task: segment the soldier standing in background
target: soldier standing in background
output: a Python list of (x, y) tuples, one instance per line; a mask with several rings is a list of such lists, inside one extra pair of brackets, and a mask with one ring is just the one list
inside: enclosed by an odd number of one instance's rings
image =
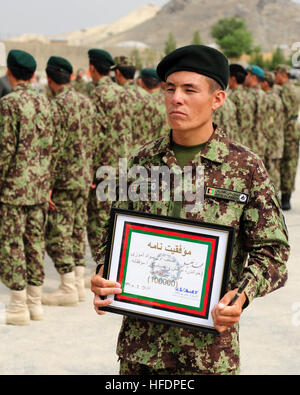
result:
[(275, 186), (278, 192), (281, 190), (280, 183), (281, 185), (280, 174), (280, 165), (283, 154), (284, 142), (284, 110), (282, 102), (278, 94), (273, 88), (275, 80), (275, 74), (272, 72), (265, 72), (265, 80), (261, 84), (262, 89), (265, 91), (268, 101), (268, 113), (265, 122), (267, 123), (268, 141), (265, 164), (271, 179)]
[(98, 200), (96, 193), (96, 184), (101, 181), (96, 179), (96, 174), (99, 167), (104, 166), (109, 166), (118, 167), (119, 158), (128, 158), (132, 140), (132, 124), (131, 115), (128, 108), (128, 104), (130, 100), (126, 91), (120, 86), (112, 81), (110, 77), (110, 69), (114, 64), (113, 58), (108, 52), (100, 49), (91, 49), (88, 53), (90, 66), (89, 67), (94, 86), (90, 96), (96, 112), (97, 134), (94, 139), (95, 150), (93, 164), (94, 187), (90, 190), (88, 202), (88, 218), (87, 229), (88, 239), (92, 255), (95, 259), (103, 229), (103, 225), (109, 216), (110, 208), (110, 202), (102, 202)]
[(54, 131), (51, 119), (50, 107), (46, 98), (31, 87), (30, 81), (36, 69), (35, 59), (28, 53), (18, 50), (11, 50), (7, 56), (8, 79), (13, 91), (0, 100), (0, 211), (1, 215), (0, 232), (1, 243), (0, 252), (1, 259), (0, 272), (1, 281), (11, 290), (10, 302), (6, 310), (6, 323), (16, 325), (28, 324), (31, 320), (40, 320), (44, 317), (41, 303), (42, 286), (44, 279), (44, 235), (48, 205), (48, 194), (50, 186), (50, 168), (52, 143)]
[(81, 68), (77, 70), (75, 81), (74, 79), (71, 83), (71, 84), (76, 91), (85, 95), (88, 95), (87, 82), (84, 80), (85, 70)]
[(141, 70), (140, 74), (137, 80), (138, 84), (145, 90), (150, 94), (162, 116), (165, 117), (165, 129), (167, 132), (169, 128), (167, 118), (165, 107), (165, 93), (162, 88), (161, 81), (158, 76), (155, 69), (150, 68), (146, 68)]
[(236, 64), (232, 64), (229, 66), (230, 70), (229, 85), (230, 90), (229, 97), (231, 101), (235, 104), (236, 108), (236, 112), (237, 132), (234, 137), (234, 141), (238, 142), (243, 145), (247, 146), (249, 136), (252, 132), (254, 121), (254, 102), (250, 100), (247, 90), (243, 87), (247, 73), (243, 66)]
[(92, 166), (94, 127), (94, 109), (88, 98), (76, 92), (70, 85), (70, 77), (72, 73), (72, 66), (66, 59), (59, 57), (51, 57), (48, 61), (46, 70), (49, 86), (54, 95), (51, 102), (56, 133), (54, 143), (53, 163), (51, 167), (52, 183), (49, 195), (50, 208), (46, 231), (46, 246), (48, 254), (52, 259), (60, 276), (61, 284), (58, 289), (50, 293), (43, 293), (42, 302), (47, 305), (76, 305), (80, 300), (84, 300), (84, 278), (87, 212), (87, 201), (92, 178)]
[(142, 89), (134, 79), (136, 68), (128, 57), (121, 56), (115, 58), (115, 64), (112, 68), (115, 72), (115, 77), (117, 82), (126, 89), (131, 98), (128, 104), (128, 110), (130, 110), (133, 123), (133, 128), (131, 154), (132, 154), (140, 147), (146, 143), (164, 134), (168, 131), (168, 128), (165, 117), (160, 111), (155, 102), (152, 98), (151, 94)]
[(226, 98), (222, 106), (215, 110), (213, 114), (213, 122), (219, 127), (226, 131), (228, 136), (231, 140), (236, 141), (236, 137), (238, 134), (237, 114), (237, 110), (235, 105), (227, 95)]
[(247, 89), (247, 93), (250, 101), (254, 104), (253, 115), (254, 113), (254, 120), (252, 130), (248, 134), (247, 142), (246, 146), (247, 146), (255, 153), (265, 162), (266, 158), (267, 138), (267, 127), (266, 123), (267, 111), (267, 99), (266, 95), (260, 86), (260, 82), (264, 81), (264, 71), (259, 67), (255, 65), (250, 65), (246, 70), (248, 71), (244, 84)]
[(295, 188), (295, 181), (298, 163), (299, 151), (299, 141), (300, 137), (299, 128), (297, 124), (299, 108), (299, 103), (295, 86), (289, 81), (289, 76), (290, 66), (286, 65), (278, 65), (275, 70), (275, 84), (279, 85), (281, 89), (277, 89), (283, 104), (285, 120), (284, 121), (284, 150), (281, 162), (281, 191), (282, 193), (281, 202), (283, 210), (290, 210), (291, 206), (290, 201), (292, 193)]

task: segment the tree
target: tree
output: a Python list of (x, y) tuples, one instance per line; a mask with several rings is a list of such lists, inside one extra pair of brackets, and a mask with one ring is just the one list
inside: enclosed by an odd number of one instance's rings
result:
[(195, 30), (193, 36), (192, 44), (194, 45), (198, 45), (202, 44), (202, 40), (201, 39), (199, 30)]
[(247, 28), (244, 20), (234, 17), (230, 18), (225, 18), (218, 21), (212, 28), (211, 34), (215, 38), (217, 43), (223, 51), (226, 56), (230, 58), (238, 58), (244, 53), (250, 54), (252, 49), (252, 44), (253, 40), (251, 32), (249, 32)]
[(176, 49), (176, 45), (177, 46), (175, 38), (172, 32), (170, 32), (168, 36), (168, 38), (166, 42), (165, 43), (165, 51), (164, 49), (165, 55), (167, 55)]
[(264, 59), (261, 50), (261, 48), (257, 46), (257, 47), (254, 48), (251, 54), (250, 60), (250, 64), (253, 64), (258, 66), (262, 68), (263, 69), (267, 68), (267, 63)]
[(275, 51), (273, 52), (272, 57), (271, 64), (271, 68), (273, 69), (279, 64), (284, 64), (288, 63), (288, 62), (285, 57), (280, 48), (281, 47), (277, 47)]

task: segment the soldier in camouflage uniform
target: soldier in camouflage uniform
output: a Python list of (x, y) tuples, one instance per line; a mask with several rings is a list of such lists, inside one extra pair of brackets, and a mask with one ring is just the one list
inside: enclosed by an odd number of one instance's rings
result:
[(265, 164), (271, 180), (274, 184), (278, 192), (281, 190), (280, 183), (281, 185), (280, 174), (280, 165), (283, 154), (284, 142), (284, 111), (282, 102), (278, 94), (273, 88), (275, 80), (275, 74), (271, 72), (265, 72), (265, 81), (261, 83), (261, 87), (266, 93), (268, 101), (268, 115), (265, 122), (268, 124), (267, 130), (268, 134), (267, 137), (268, 141)]
[(88, 218), (87, 229), (88, 239), (92, 255), (95, 258), (101, 238), (103, 225), (108, 218), (110, 209), (110, 202), (100, 202), (97, 198), (96, 191), (96, 187), (100, 180), (96, 176), (97, 170), (102, 166), (107, 166), (118, 167), (119, 158), (128, 158), (131, 145), (132, 133), (132, 123), (130, 115), (128, 112), (128, 96), (125, 90), (120, 86), (112, 81), (110, 77), (110, 68), (114, 63), (113, 59), (107, 51), (92, 48), (89, 52), (90, 72), (95, 86), (91, 94), (90, 98), (95, 108), (97, 127), (97, 137), (94, 138), (95, 150), (93, 161), (93, 167), (94, 187), (90, 190), (88, 202)]
[(235, 105), (228, 96), (227, 96), (222, 106), (215, 111), (213, 115), (213, 122), (219, 127), (226, 131), (229, 138), (235, 141), (235, 137), (236, 137), (238, 133), (237, 114), (237, 110)]
[(239, 64), (230, 64), (230, 71), (229, 86), (230, 90), (229, 97), (231, 101), (235, 104), (236, 110), (236, 117), (237, 127), (235, 136), (232, 137), (234, 141), (247, 146), (249, 134), (251, 134), (254, 126), (254, 113), (255, 109), (254, 102), (250, 100), (247, 90), (243, 85), (248, 72)]
[(289, 81), (289, 73), (290, 67), (287, 65), (278, 65), (275, 70), (275, 83), (280, 86), (278, 92), (283, 104), (285, 120), (284, 121), (284, 148), (283, 157), (281, 161), (281, 178), (282, 206), (283, 210), (290, 210), (291, 208), (290, 201), (291, 195), (295, 188), (295, 181), (298, 164), (299, 152), (299, 142), (300, 136), (299, 127), (297, 123), (299, 108), (299, 103), (295, 86)]
[(40, 321), (43, 317), (43, 312), (41, 304), (41, 292), (44, 279), (44, 235), (48, 203), (48, 193), (50, 186), (50, 171), (52, 140), (54, 132), (49, 105), (45, 97), (32, 88), (30, 81), (36, 68), (36, 62), (30, 54), (19, 50), (11, 50), (8, 55), (7, 62), (8, 68), (7, 75), (13, 91), (0, 100), (0, 212), (1, 216), (0, 233), (1, 242), (0, 253), (1, 258), (0, 277), (3, 282), (11, 291), (11, 299), (6, 312), (6, 323), (20, 325), (29, 323), (31, 319)]
[[(165, 114), (162, 114), (151, 94), (142, 89), (134, 78), (136, 68), (129, 57), (121, 56), (116, 58), (115, 59), (115, 64), (112, 68), (115, 72), (117, 82), (126, 89), (130, 97), (130, 101), (128, 103), (128, 110), (131, 111), (131, 115), (133, 123), (133, 129), (131, 151), (132, 155), (140, 147), (146, 143), (164, 134), (169, 130), (165, 118)], [(149, 130), (151, 130), (152, 135), (149, 135)]]
[(165, 122), (164, 131), (168, 131), (169, 127), (165, 107), (165, 93), (162, 87), (161, 82), (157, 74), (155, 69), (150, 68), (146, 68), (141, 70), (140, 74), (137, 80), (138, 84), (149, 93), (151, 94), (152, 98), (156, 105), (163, 118), (165, 118)]
[[(130, 167), (139, 165), (147, 169), (149, 178), (152, 166), (167, 166), (173, 169), (178, 163), (178, 157), (174, 152), (174, 143), (188, 147), (200, 144), (198, 154), (194, 154), (194, 158), (187, 156), (184, 161), (194, 167), (204, 166), (204, 185), (207, 192), (210, 186), (220, 191), (220, 197), (206, 193), (203, 206), (197, 213), (186, 209), (191, 202), (183, 201), (178, 216), (192, 220), (232, 226), (237, 230), (227, 293), (212, 310), (215, 327), (220, 335), (209, 334), (195, 330), (182, 328), (129, 317), (124, 318), (118, 341), (117, 352), (121, 361), (120, 374), (236, 374), (239, 370), (239, 350), (238, 323), (242, 312), (255, 297), (262, 296), (283, 286), (287, 278), (286, 264), (289, 254), (288, 236), (278, 199), (261, 160), (247, 148), (230, 141), (224, 131), (212, 126), (212, 112), (223, 103), (228, 79), (228, 63), (223, 54), (212, 48), (194, 45), (177, 49), (162, 60), (157, 69), (161, 78), (167, 80), (166, 93), (166, 106), (172, 133), (144, 146), (130, 162)], [(121, 293), (120, 284), (102, 278), (103, 266), (92, 280), (92, 290), (95, 294), (94, 305), (98, 314), (103, 314), (100, 308), (111, 304), (111, 299), (102, 300), (99, 296)], [(155, 202), (149, 201), (116, 202), (116, 206), (142, 212), (174, 217), (175, 203), (165, 201)], [(250, 285), (234, 305), (228, 307), (229, 301), (247, 274), (251, 276)], [(223, 198), (221, 194), (223, 190), (241, 192), (248, 197), (243, 202), (236, 198)], [(105, 252), (106, 242), (105, 236), (99, 251), (100, 266)], [(170, 191), (174, 192), (173, 182)]]
[(75, 80), (72, 81), (71, 84), (76, 91), (85, 95), (89, 95), (88, 92), (87, 82), (83, 79), (84, 73), (85, 75), (85, 70), (83, 69), (78, 69), (77, 71)]
[(85, 299), (84, 288), (84, 278), (87, 212), (87, 203), (89, 191), (92, 180), (92, 165), (94, 146), (94, 109), (89, 99), (83, 95), (75, 91), (70, 84), (70, 78), (72, 71), (72, 66), (66, 59), (59, 57), (51, 57), (48, 61), (46, 70), (49, 86), (54, 94), (54, 98), (51, 102), (54, 122), (56, 133), (54, 143), (54, 150), (52, 168), (52, 181), (50, 199), (50, 208), (46, 231), (46, 245), (47, 251), (60, 275), (61, 284), (58, 289), (50, 293), (44, 293), (42, 300), (45, 305), (75, 305), (80, 301)]
[(267, 149), (268, 140), (267, 139), (268, 133), (266, 120), (268, 108), (268, 103), (267, 98), (265, 92), (261, 89), (260, 84), (264, 79), (264, 71), (259, 67), (255, 65), (250, 65), (247, 69), (248, 74), (247, 74), (244, 85), (247, 89), (248, 96), (250, 101), (254, 104), (254, 120), (252, 129), (248, 135), (246, 146), (250, 148), (253, 152), (260, 156), (261, 159), (265, 162), (267, 153), (266, 149)]

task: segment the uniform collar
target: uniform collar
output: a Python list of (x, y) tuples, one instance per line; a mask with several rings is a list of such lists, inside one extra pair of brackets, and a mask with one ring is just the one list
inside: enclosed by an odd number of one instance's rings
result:
[(24, 90), (33, 89), (30, 83), (24, 83), (16, 85), (13, 89), (13, 91), (17, 91)]
[[(228, 158), (229, 152), (229, 141), (227, 135), (221, 128), (217, 128), (214, 124), (214, 132), (206, 144), (205, 148), (196, 156), (192, 162), (196, 165), (201, 165), (201, 158), (204, 158), (212, 162), (221, 163), (226, 163)], [(163, 154), (163, 159), (170, 167), (174, 162), (175, 156), (173, 151), (171, 147), (171, 130), (170, 133), (162, 138), (158, 147), (157, 147), (157, 153)]]
[(70, 85), (72, 84), (67, 84), (63, 86), (60, 90), (56, 92), (55, 96), (63, 94), (73, 89), (74, 88)]
[(96, 84), (94, 85), (98, 86), (102, 86), (107, 85), (111, 83), (113, 83), (113, 82), (110, 77), (111, 76), (105, 76), (101, 78), (100, 78)]

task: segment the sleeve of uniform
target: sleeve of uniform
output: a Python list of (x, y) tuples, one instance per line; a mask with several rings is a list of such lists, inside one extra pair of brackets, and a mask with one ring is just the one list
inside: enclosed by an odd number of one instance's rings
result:
[(255, 167), (252, 182), (252, 187), (249, 199), (244, 211), (242, 222), (243, 230), (245, 237), (246, 249), (249, 255), (248, 263), (244, 271), (244, 276), (248, 273), (252, 275), (252, 280), (246, 292), (249, 304), (256, 297), (263, 296), (281, 287), (286, 283), (287, 277), (287, 262), (290, 250), (288, 239), (288, 234), (284, 219), (276, 193), (273, 186), (270, 181), (263, 165), (259, 162)]
[(5, 101), (0, 101), (0, 189), (1, 189), (10, 165), (11, 160), (16, 150), (17, 142), (17, 122), (9, 107)]
[(65, 140), (66, 138), (66, 134), (61, 125), (61, 118), (58, 106), (51, 100), (50, 105), (52, 118), (54, 130), (53, 143), (51, 155), (51, 189), (53, 189), (57, 175), (59, 172), (59, 158), (63, 149)]

